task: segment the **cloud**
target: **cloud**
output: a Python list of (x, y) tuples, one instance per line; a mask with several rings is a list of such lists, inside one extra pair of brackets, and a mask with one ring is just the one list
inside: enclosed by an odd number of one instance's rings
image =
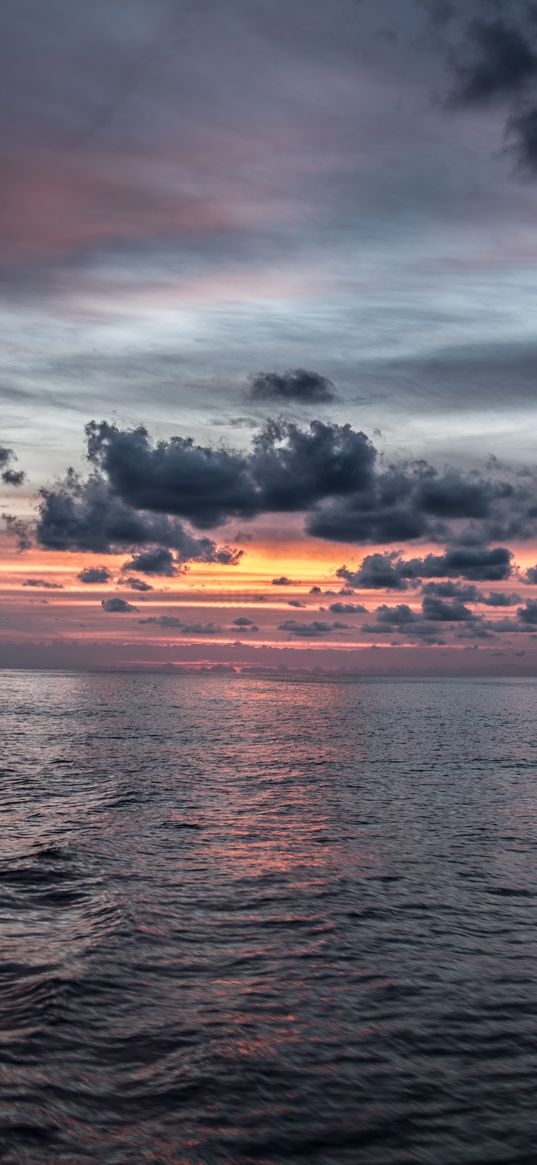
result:
[(537, 72), (537, 57), (534, 46), (530, 42), (527, 32), (503, 19), (488, 20), (473, 20), (466, 29), (466, 41), (467, 59), (455, 66), (457, 81), (451, 100), (457, 105), (471, 105), (485, 102), (495, 98), (516, 95), (533, 80)]
[(532, 626), (537, 625), (537, 601), (533, 601), (529, 600), (524, 606), (517, 609), (517, 617), (521, 622)]
[(429, 555), (422, 559), (413, 559), (409, 565), (422, 577), (458, 577), (475, 581), (500, 581), (509, 577), (512, 572), (511, 560), (513, 556), (512, 551), (504, 547), (485, 548), (475, 547), (455, 547), (448, 550), (442, 555)]
[(78, 573), (77, 577), (79, 581), (85, 584), (98, 584), (107, 583), (111, 577), (111, 573), (106, 567), (103, 566), (99, 567), (91, 567), (85, 568)]
[(448, 601), (432, 595), (427, 595), (423, 598), (422, 607), (423, 617), (431, 621), (452, 622), (467, 622), (476, 619), (476, 616), (472, 614), (471, 610), (458, 600), (452, 601)]
[[(101, 476), (94, 474), (84, 481), (70, 469), (61, 485), (53, 489), (43, 488), (40, 492), (41, 498), (35, 530), (35, 537), (39, 545), (48, 550), (76, 550), (111, 553), (146, 545), (173, 548), (181, 562), (191, 560), (235, 565), (240, 559), (242, 552), (226, 547), (219, 549), (211, 539), (194, 536), (174, 517), (140, 511), (117, 496), (109, 484)], [(28, 525), (11, 520), (13, 532), (23, 537), (28, 545), (30, 531)]]
[(177, 566), (171, 551), (163, 547), (155, 547), (142, 552), (132, 558), (123, 565), (122, 570), (127, 571), (138, 571), (144, 574), (164, 576), (172, 577), (178, 573)]
[(347, 494), (364, 488), (370, 481), (376, 455), (374, 447), (364, 433), (354, 431), (349, 424), (337, 425), (314, 420), (305, 428), (279, 420), (268, 420), (254, 438), (251, 450), (245, 453), (215, 447), (195, 445), (192, 439), (176, 436), (152, 445), (146, 429), (122, 430), (105, 422), (87, 424), (88, 455), (104, 476), (114, 494), (124, 503), (137, 509), (182, 517), (202, 529), (217, 525), (232, 517), (251, 517), (261, 513), (298, 511), (310, 508), (323, 498)]
[(137, 591), (142, 592), (152, 591), (154, 589), (150, 584), (143, 580), (135, 577), (128, 577), (121, 581), (121, 585), (126, 586)]
[(515, 113), (510, 116), (507, 123), (508, 136), (512, 142), (521, 168), (529, 172), (537, 172), (537, 106), (533, 105), (527, 107), (523, 110)]
[(493, 607), (510, 607), (521, 601), (520, 597), (517, 593), (495, 592), (490, 592), (489, 594), (480, 596), (478, 601), (485, 605)]
[[(171, 615), (164, 614), (159, 616), (150, 616), (137, 620), (141, 624), (158, 626), (165, 629), (173, 629), (180, 630), (183, 636), (213, 636), (225, 634), (228, 629), (213, 622), (204, 623), (192, 622), (184, 622), (181, 618)], [(259, 630), (258, 626), (251, 620), (246, 617), (240, 617), (233, 621), (230, 631), (234, 631), (238, 628), (244, 633), (254, 633)]]
[(210, 636), (223, 634), (226, 629), (212, 622), (204, 623), (192, 622), (194, 623), (189, 623), (183, 624), (183, 632), (185, 636), (191, 635), (198, 636), (202, 636), (206, 635)]
[(412, 622), (416, 622), (418, 617), (407, 604), (400, 604), (395, 606), (382, 605), (377, 608), (376, 615), (377, 622), (381, 624), (387, 624), (391, 626), (406, 626)]
[(352, 588), (406, 590), (410, 579), (417, 580), (418, 576), (400, 556), (398, 552), (394, 551), (383, 554), (377, 553), (366, 556), (357, 570), (349, 569), (344, 565), (336, 571), (337, 577), (343, 578)]
[(350, 614), (365, 613), (368, 609), (360, 604), (336, 602), (329, 606), (329, 611), (335, 614)]
[(315, 620), (308, 623), (303, 623), (292, 619), (288, 619), (278, 624), (278, 629), (288, 632), (297, 637), (306, 638), (320, 638), (329, 634), (334, 631), (348, 629), (348, 624), (336, 621), (331, 623)]
[(134, 606), (124, 599), (118, 596), (112, 596), (101, 601), (101, 605), (104, 611), (112, 613), (120, 613), (137, 612), (138, 608)]
[(271, 581), (271, 585), (280, 587), (294, 585), (292, 580), (285, 576), (280, 576), (272, 579)]
[(447, 599), (457, 599), (463, 602), (476, 602), (485, 601), (478, 589), (472, 584), (463, 584), (455, 582), (451, 580), (447, 580), (439, 582), (430, 582), (423, 585), (422, 590), (422, 595), (432, 595)]
[(331, 381), (318, 373), (300, 368), (288, 370), (282, 374), (274, 372), (261, 372), (250, 378), (249, 397), (254, 400), (271, 400), (304, 404), (312, 404), (328, 402), (336, 399), (336, 392)]
[(12, 463), (17, 460), (15, 455), (12, 449), (4, 446), (0, 445), (0, 476), (3, 483), (7, 485), (18, 486), (22, 485), (25, 479), (25, 475), (23, 471), (13, 469)]
[(22, 586), (24, 587), (54, 590), (63, 589), (63, 584), (41, 579), (29, 578), (23, 581)]
[[(357, 571), (341, 567), (337, 575), (352, 587), (404, 590), (425, 578), (460, 578), (472, 581), (501, 581), (511, 574), (511, 551), (504, 546), (488, 546), (507, 532), (522, 539), (537, 533), (537, 508), (534, 503), (537, 472), (523, 469), (511, 475), (494, 461), (487, 476), (445, 468), (439, 471), (423, 460), (386, 465), (365, 433), (343, 426), (314, 420), (304, 427), (269, 419), (243, 451), (195, 444), (191, 438), (175, 437), (154, 443), (144, 427), (122, 430), (105, 422), (91, 422), (86, 428), (92, 472), (84, 481), (71, 470), (59, 486), (42, 489), (35, 534), (39, 544), (47, 549), (110, 553), (129, 550), (133, 556), (122, 570), (171, 577), (187, 561), (237, 565), (244, 551), (217, 542), (185, 526), (185, 521), (203, 527), (238, 516), (302, 511), (307, 535), (350, 542), (402, 542), (426, 538), (448, 546), (444, 553), (403, 560), (401, 550), (367, 555)], [(281, 575), (271, 585), (292, 586), (294, 581)], [(13, 520), (13, 532), (28, 532)]]
[(429, 554), (423, 558), (403, 559), (398, 551), (369, 555), (364, 558), (359, 568), (355, 570), (342, 566), (336, 572), (337, 576), (344, 579), (353, 588), (369, 588), (403, 590), (424, 577), (441, 579), (457, 577), (478, 581), (500, 581), (510, 576), (512, 553), (508, 548), (453, 547), (441, 555)]
[(158, 616), (151, 616), (137, 620), (139, 624), (147, 624), (159, 626), (165, 628), (174, 629), (183, 628), (183, 621), (176, 616), (164, 615)]

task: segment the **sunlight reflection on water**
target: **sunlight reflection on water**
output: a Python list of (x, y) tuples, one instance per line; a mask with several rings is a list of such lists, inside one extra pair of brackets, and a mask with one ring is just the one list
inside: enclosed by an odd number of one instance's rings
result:
[(247, 678), (11, 673), (1, 706), (3, 843), (0, 866), (2, 1029), (2, 1159), (9, 1163), (140, 1162), (345, 1165), (349, 1163), (533, 1161), (537, 1123), (534, 1100), (537, 1041), (535, 844), (536, 840), (537, 684), (532, 681), (391, 681), (303, 684)]

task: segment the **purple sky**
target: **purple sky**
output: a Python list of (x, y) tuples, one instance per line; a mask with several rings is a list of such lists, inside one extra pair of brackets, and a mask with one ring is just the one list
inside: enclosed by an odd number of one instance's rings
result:
[[(69, 0), (6, 0), (2, 16), (0, 102), (2, 141), (0, 463), (2, 510), (13, 516), (1, 538), (0, 665), (83, 666), (232, 660), (250, 666), (321, 666), (377, 670), (377, 655), (395, 670), (530, 671), (537, 665), (537, 605), (534, 419), (537, 281), (537, 24), (530, 4), (407, 0), (198, 0), (137, 0), (81, 6)], [(399, 581), (371, 574), (378, 554)], [(108, 426), (89, 431), (91, 462), (84, 426), (93, 419)], [(281, 575), (292, 580), (284, 595), (271, 581)], [(478, 557), (470, 565), (456, 553), (470, 548)], [(329, 611), (340, 601), (366, 610)], [(106, 572), (81, 580), (83, 570)], [(505, 559), (486, 559), (498, 547)]]

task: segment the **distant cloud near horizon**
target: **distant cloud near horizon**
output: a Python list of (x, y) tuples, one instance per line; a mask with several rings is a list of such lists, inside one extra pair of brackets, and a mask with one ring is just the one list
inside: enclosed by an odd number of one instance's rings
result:
[(102, 567), (90, 567), (82, 569), (77, 575), (77, 579), (84, 584), (98, 584), (107, 583), (111, 577), (111, 572), (104, 566)]
[(23, 581), (22, 586), (30, 588), (56, 590), (63, 589), (63, 585), (57, 582), (35, 578), (28, 578)]
[(137, 612), (139, 609), (122, 598), (118, 596), (112, 596), (112, 597), (101, 600), (101, 605), (104, 611), (112, 613), (122, 613)]

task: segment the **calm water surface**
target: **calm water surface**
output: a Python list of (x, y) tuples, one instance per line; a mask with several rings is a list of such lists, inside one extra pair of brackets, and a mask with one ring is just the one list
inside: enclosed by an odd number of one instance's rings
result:
[(301, 684), (242, 678), (3, 673), (0, 703), (1, 826), (0, 897), (0, 1161), (17, 1165), (144, 1162), (174, 1165), (355, 1165), (537, 1162), (537, 682), (480, 680)]

